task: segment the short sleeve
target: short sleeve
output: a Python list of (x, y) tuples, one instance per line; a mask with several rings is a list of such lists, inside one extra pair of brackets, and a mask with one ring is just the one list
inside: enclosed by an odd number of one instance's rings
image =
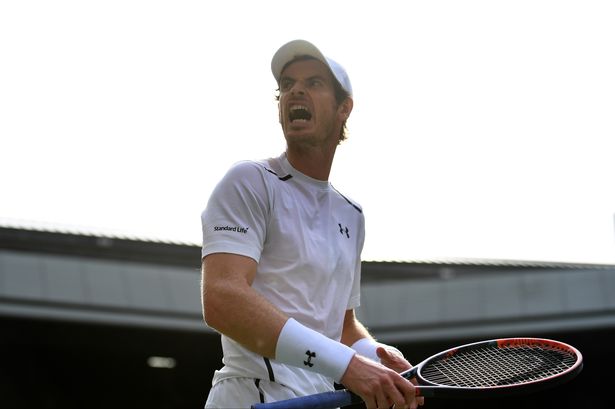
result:
[(214, 253), (231, 253), (247, 256), (258, 262), (262, 251), (266, 234), (267, 221), (270, 215), (269, 204), (269, 196), (263, 168), (257, 162), (239, 162), (231, 168), (214, 189), (201, 216), (203, 238), (202, 257)]

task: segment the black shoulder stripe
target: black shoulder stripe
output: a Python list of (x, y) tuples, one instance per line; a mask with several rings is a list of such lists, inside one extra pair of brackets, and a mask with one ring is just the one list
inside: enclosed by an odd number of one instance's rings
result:
[(292, 175), (289, 174), (285, 176), (281, 177), (275, 172), (272, 170), (268, 168), (264, 167), (265, 170), (271, 173), (277, 177), (278, 177), (278, 179), (282, 181), (286, 181), (292, 178)]
[(360, 213), (362, 213), (362, 209), (347, 198), (336, 189), (332, 186), (335, 191), (344, 199), (354, 208)]

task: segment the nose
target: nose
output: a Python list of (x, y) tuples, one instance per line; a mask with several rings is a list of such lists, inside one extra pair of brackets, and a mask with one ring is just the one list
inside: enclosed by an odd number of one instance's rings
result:
[(290, 91), (292, 95), (304, 95), (305, 93), (305, 89), (304, 85), (302, 81), (295, 81)]

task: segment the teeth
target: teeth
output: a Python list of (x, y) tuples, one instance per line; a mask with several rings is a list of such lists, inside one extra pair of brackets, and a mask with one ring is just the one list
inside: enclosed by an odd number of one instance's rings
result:
[(289, 107), (289, 119), (293, 122), (298, 121), (302, 122), (306, 122), (310, 120), (312, 115), (307, 106), (296, 104), (298, 105), (293, 105)]
[(289, 108), (292, 110), (298, 110), (300, 109), (305, 110), (309, 112), (307, 107), (302, 105), (294, 105)]

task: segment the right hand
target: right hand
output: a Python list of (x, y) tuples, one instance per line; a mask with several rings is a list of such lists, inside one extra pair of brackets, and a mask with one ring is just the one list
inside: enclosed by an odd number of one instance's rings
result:
[(419, 403), (415, 394), (415, 389), (413, 384), (409, 381), (405, 379), (393, 370), (371, 360), (356, 354), (349, 363), (348, 367), (340, 382), (347, 388), (362, 398), (366, 405), (367, 409), (387, 409), (394, 405), (398, 409), (405, 408), (416, 409)]

